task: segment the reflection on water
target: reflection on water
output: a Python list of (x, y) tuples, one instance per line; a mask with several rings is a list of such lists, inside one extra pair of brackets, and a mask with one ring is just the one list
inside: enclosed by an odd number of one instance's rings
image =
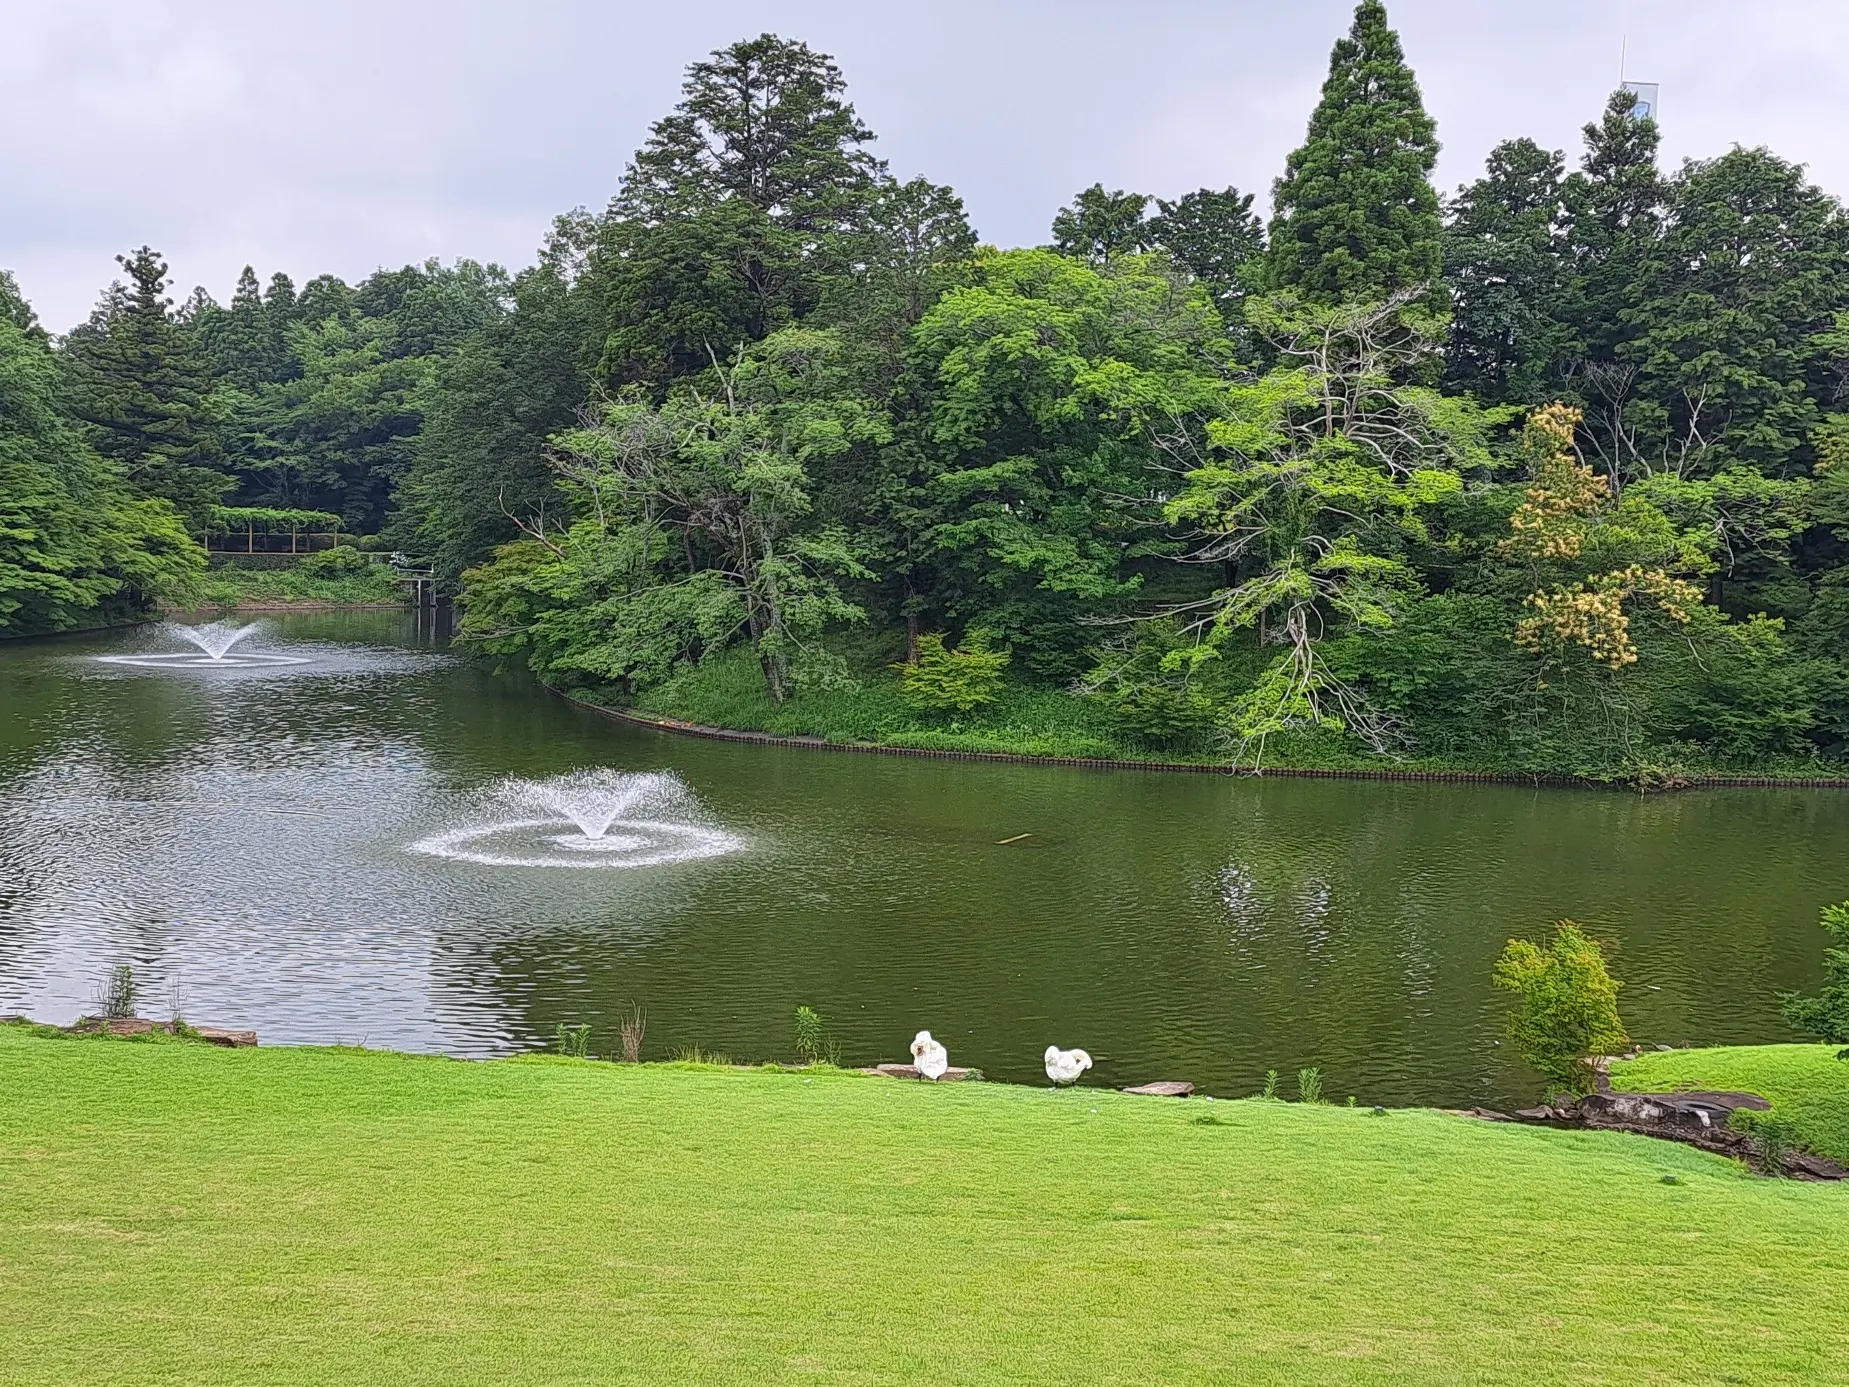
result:
[[(1506, 1053), (1488, 971), (1505, 938), (1571, 915), (1612, 943), (1630, 1029), (1646, 1041), (1785, 1039), (1776, 994), (1818, 981), (1821, 903), (1848, 897), (1849, 795), (1732, 792), (1664, 798), (1503, 788), (1109, 774), (785, 751), (682, 740), (612, 724), (443, 653), (440, 636), (393, 612), (282, 617), (254, 646), (310, 664), (201, 674), (99, 664), (93, 657), (141, 648), (132, 634), (0, 646), (0, 1009), (66, 1020), (85, 1008), (108, 966), (131, 961), (146, 979), (143, 1011), (160, 1013), (176, 987), (193, 1019), (258, 1027), (267, 1041), (356, 1042), (488, 1055), (535, 1045), (562, 1019), (592, 1023), (594, 1049), (614, 1046), (617, 1018), (633, 1002), (648, 1008), (650, 1053), (692, 1043), (749, 1058), (788, 1055), (794, 1006), (816, 1006), (854, 1061), (897, 1058), (920, 1028), (993, 1076), (1040, 1082), (1040, 1054), (1051, 1040), (1091, 1051), (1099, 1083), (1183, 1077), (1225, 1094), (1254, 1090), (1265, 1072), (1320, 1064), (1337, 1099), (1471, 1103), (1528, 1094), (1530, 1083)], [(552, 862), (629, 863), (631, 870), (553, 870)]]

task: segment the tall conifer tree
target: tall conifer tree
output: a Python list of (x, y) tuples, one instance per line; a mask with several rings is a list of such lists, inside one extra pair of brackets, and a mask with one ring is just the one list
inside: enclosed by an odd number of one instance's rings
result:
[(1313, 302), (1378, 301), (1400, 291), (1432, 286), (1433, 307), (1441, 305), (1442, 244), (1438, 197), (1429, 179), (1439, 150), (1434, 121), (1425, 113), (1417, 83), (1381, 0), (1361, 0), (1349, 35), (1335, 45), (1320, 103), (1312, 114), (1305, 143), (1290, 156), (1284, 176), (1274, 184), (1269, 270), (1274, 288), (1294, 291)]
[(146, 245), (129, 256), (117, 256), (132, 285), (113, 284), (89, 322), (70, 337), (66, 353), (73, 377), (73, 411), (88, 425), (92, 443), (100, 454), (117, 462), (130, 481), (146, 496), (171, 501), (195, 531), (204, 529), (212, 506), (222, 499), (232, 482), (223, 470), (223, 442), (210, 369), (193, 335), (172, 316), (167, 264)]

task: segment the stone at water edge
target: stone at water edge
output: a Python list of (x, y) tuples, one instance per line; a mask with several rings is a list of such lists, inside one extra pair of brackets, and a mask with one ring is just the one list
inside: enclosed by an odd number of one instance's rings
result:
[[(74, 1033), (103, 1033), (119, 1036), (144, 1035), (156, 1030), (173, 1033), (175, 1028), (173, 1022), (159, 1022), (139, 1017), (104, 1018), (83, 1016), (72, 1026), (64, 1029)], [(253, 1030), (200, 1025), (189, 1027), (194, 1037), (205, 1042), (229, 1048), (245, 1048), (258, 1046), (258, 1033)]]
[[(922, 1076), (916, 1065), (902, 1064), (881, 1064), (863, 1072), (901, 1079), (922, 1080)], [(949, 1067), (937, 1082), (961, 1081), (969, 1078), (971, 1070), (967, 1068)]]
[(1133, 1095), (1184, 1098), (1192, 1096), (1196, 1090), (1192, 1083), (1185, 1081), (1157, 1081), (1141, 1085), (1123, 1088), (1122, 1092)]

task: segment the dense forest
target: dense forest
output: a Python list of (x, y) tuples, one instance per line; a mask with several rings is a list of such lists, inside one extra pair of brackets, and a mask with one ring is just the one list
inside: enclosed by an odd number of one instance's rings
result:
[(473, 649), (590, 696), (718, 721), (930, 745), (1331, 764), (1381, 761), (1658, 779), (1726, 767), (1800, 769), (1849, 757), (1849, 218), (1798, 166), (1758, 147), (1660, 169), (1657, 127), (1620, 91), (1586, 127), (1577, 162), (1522, 138), (1495, 147), (1481, 178), (1442, 198), (1431, 182), (1438, 137), (1382, 4), (1363, 0), (1263, 220), (1248, 191), (1204, 188), (1169, 201), (1093, 185), (1053, 215), (1047, 246), (1004, 250), (981, 244), (952, 188), (889, 173), (830, 58), (768, 34), (691, 65), (680, 104), (655, 124), (603, 212), (562, 215), (528, 269), (430, 262), (346, 282), (244, 272), (226, 307), (199, 289), (177, 304), (158, 252), (132, 251), (87, 323), (55, 339), (0, 277), (0, 632), (56, 630), (186, 599), (204, 563), (197, 541), (229, 506), (328, 514), (366, 545), (426, 560), (457, 598)]

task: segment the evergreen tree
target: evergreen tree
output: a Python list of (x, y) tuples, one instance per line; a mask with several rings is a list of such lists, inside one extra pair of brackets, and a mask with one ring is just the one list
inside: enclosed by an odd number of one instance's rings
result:
[(1100, 182), (1076, 194), (1072, 204), (1059, 210), (1051, 224), (1054, 251), (1099, 265), (1116, 256), (1147, 250), (1151, 243), (1149, 226), (1144, 217), (1150, 197), (1144, 194), (1105, 190)]
[(1274, 185), (1268, 270), (1271, 285), (1321, 304), (1383, 300), (1397, 292), (1430, 288), (1432, 306), (1441, 306), (1442, 245), (1438, 198), (1429, 180), (1439, 148), (1434, 123), (1424, 110), (1418, 87), (1381, 0), (1361, 0), (1349, 35), (1335, 45), (1320, 102), (1312, 115), (1305, 143), (1289, 157), (1285, 174)]
[(223, 441), (210, 369), (192, 333), (172, 316), (167, 264), (146, 245), (129, 256), (117, 256), (133, 286), (112, 285), (87, 324), (69, 337), (65, 354), (71, 371), (73, 411), (87, 424), (96, 451), (116, 463), (141, 494), (170, 501), (197, 533), (205, 529), (212, 506), (220, 502), (233, 482), (224, 471)]
[(884, 167), (864, 148), (874, 138), (846, 100), (844, 79), (830, 57), (767, 34), (716, 52), (710, 61), (690, 65), (680, 105), (655, 125), (628, 170), (607, 218), (600, 258), (609, 330), (601, 371), (611, 381), (647, 380), (658, 384), (704, 368), (815, 309), (827, 275), (840, 264), (836, 236), (854, 227), (885, 178)]
[(1655, 120), (1635, 118), (1636, 95), (1622, 90), (1613, 93), (1600, 120), (1583, 127), (1585, 150), (1580, 169), (1566, 179), (1562, 196), (1567, 210), (1568, 274), (1562, 317), (1573, 335), (1568, 347), (1574, 391), (1586, 411), (1582, 438), (1607, 472), (1620, 480), (1634, 468), (1636, 426), (1632, 409), (1638, 372), (1623, 350), (1637, 334), (1636, 306), (1640, 286), (1654, 277), (1664, 214), (1665, 186), (1656, 164), (1660, 135)]
[(1166, 250), (1206, 288), (1224, 314), (1229, 315), (1244, 296), (1265, 248), (1263, 222), (1252, 212), (1253, 196), (1231, 187), (1221, 190), (1199, 189), (1173, 202), (1157, 199), (1158, 214), (1147, 223), (1150, 243)]
[(111, 468), (86, 445), (58, 408), (59, 370), (43, 340), (30, 337), (9, 314), (0, 314), (0, 633), (64, 630), (92, 619), (107, 604), (120, 616), (138, 615), (150, 597), (178, 592), (203, 568), (203, 557), (166, 503), (132, 500)]
[(254, 269), (246, 264), (240, 275), (227, 310), (203, 313), (198, 326), (216, 377), (240, 391), (251, 392), (280, 376), (279, 348), (284, 346), (267, 313)]
[(316, 324), (352, 311), (354, 291), (335, 275), (320, 275), (305, 284), (295, 304), (294, 320), (305, 324)]
[(388, 537), (400, 547), (430, 558), (440, 578), (452, 582), (518, 533), (514, 517), (540, 517), (543, 524), (562, 509), (549, 459), (549, 437), (570, 425), (589, 394), (599, 346), (597, 284), (585, 273), (598, 230), (588, 218), (560, 218), (536, 265), (520, 273), (513, 282), (511, 311), (488, 322), (439, 363), (424, 394), (425, 415)]
[(1520, 139), (1499, 144), (1489, 155), (1485, 177), (1460, 189), (1451, 204), (1445, 235), (1446, 276), (1454, 308), (1446, 366), (1449, 383), (1488, 402), (1540, 402), (1564, 353), (1569, 330), (1560, 321), (1565, 284), (1563, 180), (1564, 155), (1543, 150), (1531, 140)]
[(739, 199), (761, 210), (780, 228), (813, 234), (839, 227), (856, 209), (884, 167), (863, 148), (875, 138), (848, 103), (843, 75), (829, 56), (768, 33), (715, 52), (710, 60), (689, 65), (680, 105), (657, 123), (628, 170), (615, 205), (624, 218), (652, 223)]
[(14, 275), (5, 269), (0, 269), (0, 319), (10, 322), (23, 333), (41, 339), (45, 336), (35, 313), (21, 291)]
[(1636, 293), (1635, 336), (1624, 355), (1640, 367), (1642, 465), (1690, 476), (1742, 462), (1773, 476), (1789, 474), (1822, 417), (1813, 384), (1817, 336), (1833, 326), (1835, 311), (1849, 303), (1844, 276), (1849, 267), (1847, 228), (1839, 203), (1806, 180), (1802, 166), (1783, 161), (1765, 149), (1735, 149), (1722, 157), (1686, 164), (1669, 186), (1665, 231)]

